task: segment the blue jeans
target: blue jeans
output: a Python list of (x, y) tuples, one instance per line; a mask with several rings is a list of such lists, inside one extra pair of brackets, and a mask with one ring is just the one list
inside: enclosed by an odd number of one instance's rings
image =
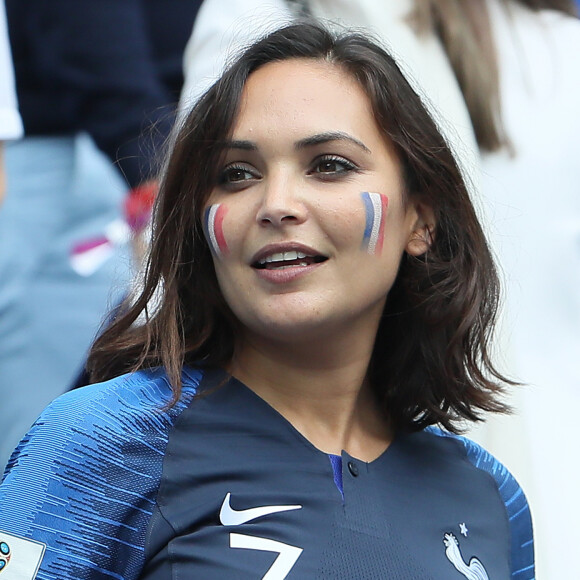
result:
[(122, 203), (126, 189), (123, 179), (111, 163), (95, 146), (87, 135), (72, 137), (29, 137), (6, 145), (5, 158), (7, 181), (6, 197), (0, 213), (0, 475), (13, 449), (45, 406), (54, 398), (67, 390), (78, 373), (91, 343), (108, 310), (127, 289), (131, 273), (129, 245), (121, 240), (101, 245), (108, 250), (81, 272), (71, 256), (89, 256), (78, 250), (90, 246), (91, 241), (102, 239), (111, 223), (122, 218)]

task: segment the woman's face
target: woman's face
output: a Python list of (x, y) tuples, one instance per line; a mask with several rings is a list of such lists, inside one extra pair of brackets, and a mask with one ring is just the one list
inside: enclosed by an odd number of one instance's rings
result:
[(220, 177), (205, 207), (205, 232), (213, 254), (218, 281), (225, 299), (247, 333), (257, 337), (280, 340), (300, 340), (330, 336), (357, 327), (375, 333), (388, 292), (393, 284), (404, 250), (418, 255), (427, 249), (421, 206), (410, 199), (404, 204), (404, 186), (401, 167), (392, 145), (383, 139), (373, 117), (369, 100), (356, 81), (338, 67), (322, 61), (295, 59), (266, 65), (250, 75), (242, 95), (240, 111), (219, 172)]

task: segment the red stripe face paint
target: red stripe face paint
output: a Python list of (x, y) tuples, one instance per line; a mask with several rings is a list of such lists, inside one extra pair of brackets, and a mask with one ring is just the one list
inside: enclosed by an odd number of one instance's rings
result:
[(206, 208), (204, 220), (205, 233), (211, 249), (214, 254), (218, 257), (224, 257), (229, 252), (223, 230), (223, 221), (227, 211), (227, 207), (222, 204), (216, 204)]

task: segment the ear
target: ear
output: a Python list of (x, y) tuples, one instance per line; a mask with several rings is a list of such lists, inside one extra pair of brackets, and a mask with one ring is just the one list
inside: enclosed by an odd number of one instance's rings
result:
[(434, 240), (436, 223), (435, 214), (431, 206), (421, 201), (416, 200), (412, 202), (414, 207), (415, 219), (405, 250), (410, 255), (415, 256), (419, 256), (427, 252)]

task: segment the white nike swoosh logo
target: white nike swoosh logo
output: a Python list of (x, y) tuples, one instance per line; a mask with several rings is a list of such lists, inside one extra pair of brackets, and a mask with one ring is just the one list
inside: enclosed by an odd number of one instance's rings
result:
[(231, 493), (228, 492), (222, 504), (220, 512), (220, 520), (223, 526), (235, 526), (243, 524), (263, 516), (283, 512), (301, 509), (302, 505), (275, 505), (258, 507), (241, 510), (235, 510), (230, 505), (230, 501)]

